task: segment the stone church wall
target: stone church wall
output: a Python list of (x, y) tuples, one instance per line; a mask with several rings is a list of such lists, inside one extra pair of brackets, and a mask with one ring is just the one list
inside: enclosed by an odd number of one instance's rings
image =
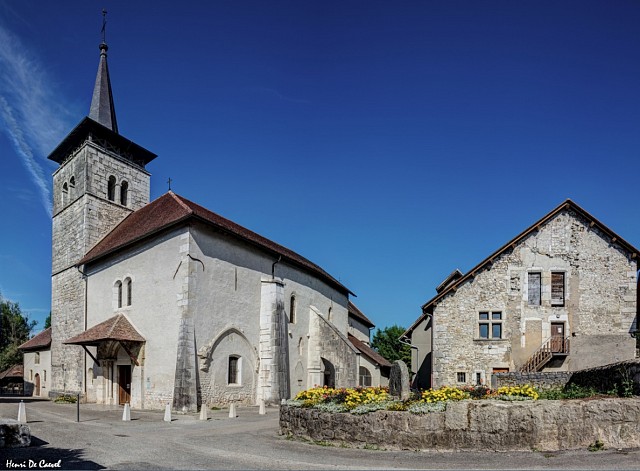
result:
[[(435, 330), (433, 350), (434, 359), (433, 386), (458, 384), (458, 373), (465, 373), (466, 383), (474, 382), (478, 372), (486, 382), (495, 368), (517, 369), (551, 334), (551, 322), (564, 322), (566, 335), (570, 335), (571, 352), (566, 360), (550, 367), (562, 371), (579, 369), (634, 358), (635, 341), (629, 334), (635, 329), (636, 261), (630, 258), (603, 234), (591, 227), (572, 212), (564, 211), (516, 246), (494, 260), (490, 268), (480, 270), (475, 277), (441, 300), (434, 309), (433, 326)], [(502, 339), (479, 339), (479, 311), (502, 313)], [(551, 306), (551, 271), (565, 272), (565, 302), (563, 306)], [(527, 281), (529, 272), (542, 272), (542, 300), (539, 306), (529, 306)]]

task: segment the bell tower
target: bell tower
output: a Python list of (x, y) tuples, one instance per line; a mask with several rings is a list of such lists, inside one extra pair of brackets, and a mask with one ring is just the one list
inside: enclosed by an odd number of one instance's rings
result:
[(51, 395), (66, 392), (84, 392), (87, 372), (86, 354), (78, 348), (64, 345), (64, 341), (86, 330), (86, 288), (83, 276), (76, 264), (94, 245), (128, 215), (149, 202), (150, 188), (150, 176), (145, 166), (154, 159), (155, 155), (119, 134), (117, 124), (107, 60), (108, 47), (104, 39), (104, 26), (103, 22), (103, 40), (99, 47), (100, 51), (99, 64), (89, 113), (47, 157), (60, 165), (53, 175), (52, 281)]

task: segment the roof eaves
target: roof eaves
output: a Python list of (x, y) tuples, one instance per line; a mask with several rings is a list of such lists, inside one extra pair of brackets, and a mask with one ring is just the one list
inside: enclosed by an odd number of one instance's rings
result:
[[(75, 267), (95, 262), (109, 256), (118, 251), (142, 241), (164, 231), (179, 225), (194, 215), (192, 214), (187, 214), (177, 219), (146, 233), (141, 236), (137, 237), (90, 258), (85, 257), (76, 263)], [(122, 224), (123, 220), (120, 224)]]

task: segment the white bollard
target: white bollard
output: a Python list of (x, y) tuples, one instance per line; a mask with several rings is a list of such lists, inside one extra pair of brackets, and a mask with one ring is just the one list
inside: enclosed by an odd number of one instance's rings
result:
[(131, 419), (130, 405), (129, 403), (125, 403), (123, 413), (122, 420), (125, 421), (130, 421)]
[(200, 414), (200, 420), (207, 421), (208, 419), (208, 415), (207, 406), (204, 404), (202, 404)]
[(171, 414), (171, 409), (170, 404), (167, 404), (165, 409), (164, 420), (166, 422), (170, 422), (172, 421)]
[(27, 423), (26, 414), (26, 410), (24, 402), (21, 400), (19, 404), (18, 419), (17, 419), (19, 423), (23, 423), (25, 424)]
[(235, 418), (237, 417), (236, 412), (236, 407), (235, 403), (230, 403), (229, 412), (229, 418)]
[(260, 400), (259, 407), (259, 414), (261, 415), (265, 415), (266, 413), (265, 406), (265, 402), (264, 400)]

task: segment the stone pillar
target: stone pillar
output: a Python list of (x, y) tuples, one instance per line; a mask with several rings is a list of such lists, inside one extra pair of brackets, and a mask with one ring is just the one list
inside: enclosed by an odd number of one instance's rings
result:
[(290, 394), (289, 375), (288, 326), (284, 309), (284, 283), (279, 279), (263, 279), (261, 289), (260, 330), (259, 343), (259, 356), (260, 366), (258, 382), (258, 401), (263, 400), (267, 403), (279, 402), (282, 398), (288, 398)]
[[(184, 412), (197, 412), (197, 367), (195, 341), (195, 325), (192, 311), (189, 306), (189, 302), (194, 297), (196, 279), (195, 274), (197, 268), (192, 260), (185, 256), (177, 276), (182, 277), (183, 281), (182, 293), (178, 302), (178, 307), (181, 311), (181, 318), (179, 327), (173, 402), (173, 409)], [(179, 250), (184, 254), (188, 254), (189, 246), (189, 237), (188, 233), (182, 236), (186, 241)]]

